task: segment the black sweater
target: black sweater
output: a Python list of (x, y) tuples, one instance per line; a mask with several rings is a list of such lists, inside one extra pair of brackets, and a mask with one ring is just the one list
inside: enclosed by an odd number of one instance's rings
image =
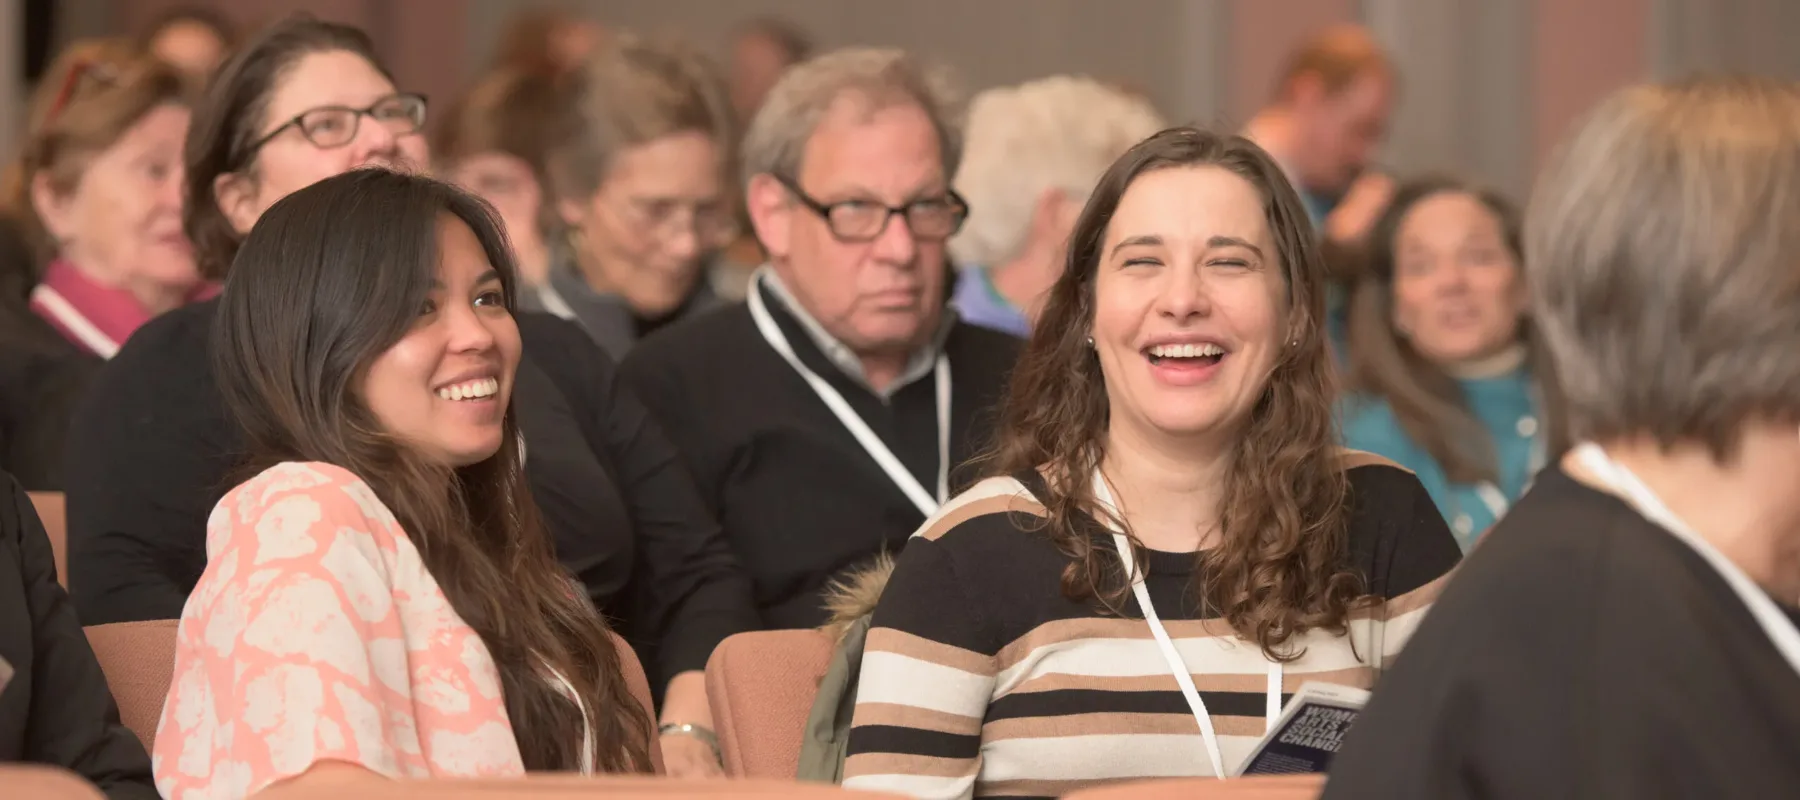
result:
[(1740, 599), (1696, 552), (1616, 498), (1589, 488), (1552, 468), (1472, 552), (1359, 720), (1333, 763), (1325, 797), (1466, 800), (1589, 798), (1773, 798), (1800, 795), (1800, 676), (1786, 663)]
[(71, 411), (102, 362), (70, 343), (14, 296), (0, 297), (0, 468), (9, 472), (29, 491), (62, 491), (60, 464)]
[[(703, 668), (713, 648), (725, 636), (756, 627), (748, 583), (665, 436), (634, 396), (616, 382), (614, 364), (575, 326), (547, 314), (518, 313), (525, 353), (518, 370), (514, 404), (527, 446), (526, 474), (560, 559), (661, 677)], [(242, 442), (213, 381), (208, 350), (216, 303), (207, 302), (172, 311), (143, 326), (102, 370), (74, 418), (65, 463), (68, 482), (70, 583), (85, 624), (177, 617), (205, 565), (205, 522), (242, 458)]]
[[(621, 374), (669, 431), (755, 584), (755, 600), (765, 628), (812, 628), (827, 620), (821, 597), (832, 577), (885, 551), (897, 552), (925, 519), (786, 361), (759, 334), (746, 307), (740, 304), (710, 312), (643, 341), (621, 364)], [(833, 365), (777, 298), (764, 291), (769, 308), (802, 362), (835, 387), (925, 488), (936, 486), (937, 430), (934, 382), (929, 374), (896, 390), (885, 402)], [(962, 464), (989, 444), (999, 402), (1021, 343), (1008, 335), (957, 323), (943, 344), (952, 372), (951, 465)]]
[(135, 735), (121, 724), (108, 686), (67, 595), (57, 581), (50, 542), (26, 495), (11, 477), (0, 472), (0, 656), (14, 672), (0, 693), (0, 761), (55, 765), (70, 770), (98, 786), (111, 800), (156, 800), (149, 757)]

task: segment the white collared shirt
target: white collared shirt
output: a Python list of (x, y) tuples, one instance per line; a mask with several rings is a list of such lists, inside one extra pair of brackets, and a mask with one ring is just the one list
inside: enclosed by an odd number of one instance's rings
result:
[(899, 389), (930, 374), (949, 334), (956, 321), (955, 311), (946, 304), (941, 311), (938, 329), (927, 342), (912, 353), (900, 375), (885, 390), (877, 389), (869, 380), (861, 359), (852, 349), (830, 334), (795, 298), (771, 266), (764, 263), (751, 278), (750, 291), (756, 291), (758, 286), (766, 286), (791, 316), (796, 319), (811, 341), (837, 369), (886, 403)]

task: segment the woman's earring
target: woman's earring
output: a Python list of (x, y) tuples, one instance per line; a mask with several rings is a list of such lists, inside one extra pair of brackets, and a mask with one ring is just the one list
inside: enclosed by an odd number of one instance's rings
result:
[(1087, 336), (1085, 342), (1087, 347), (1091, 349), (1096, 347), (1094, 338), (1091, 336)]

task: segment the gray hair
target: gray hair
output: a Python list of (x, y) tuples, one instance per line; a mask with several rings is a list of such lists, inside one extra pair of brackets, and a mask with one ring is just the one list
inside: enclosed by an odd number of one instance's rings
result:
[(798, 176), (805, 147), (824, 114), (841, 97), (851, 94), (875, 109), (915, 103), (927, 113), (938, 133), (946, 178), (954, 174), (961, 160), (964, 110), (946, 71), (922, 64), (900, 49), (847, 48), (832, 51), (788, 69), (770, 92), (748, 128), (743, 141), (742, 158), (745, 181), (764, 173), (792, 179)]
[(1681, 442), (1704, 443), (1721, 462), (1734, 456), (1743, 424), (1756, 419), (1800, 422), (1800, 270), (1793, 262), (1800, 250), (1800, 92), (1788, 83), (1756, 78), (1715, 78), (1624, 89), (1601, 103), (1560, 149), (1540, 180), (1525, 222), (1527, 272), (1536, 318), (1547, 339), (1565, 390), (1570, 433), (1589, 440), (1649, 434), (1666, 447)]
[(1016, 256), (1024, 245), (1038, 199), (1048, 189), (1059, 189), (1077, 205), (1083, 204), (1106, 169), (1129, 148), (1167, 126), (1149, 101), (1086, 77), (1055, 76), (1019, 85), (987, 90), (976, 96), (970, 107), (964, 158), (954, 184), (972, 208), (966, 225), (950, 243), (952, 255), (960, 263), (994, 266)]
[(599, 189), (619, 152), (673, 134), (695, 132), (708, 136), (717, 144), (722, 161), (721, 176), (730, 176), (729, 156), (734, 130), (732, 116), (721, 81), (712, 62), (687, 45), (676, 40), (655, 40), (621, 34), (593, 57), (577, 77), (572, 106), (548, 163), (551, 188), (558, 197), (569, 199), (588, 197)]

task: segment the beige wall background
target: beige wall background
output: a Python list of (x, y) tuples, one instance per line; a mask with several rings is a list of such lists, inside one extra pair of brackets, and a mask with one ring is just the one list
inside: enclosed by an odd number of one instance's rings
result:
[[(1384, 161), (1401, 174), (1437, 169), (1463, 172), (1522, 197), (1536, 168), (1575, 118), (1608, 92), (1630, 82), (1703, 70), (1744, 70), (1800, 79), (1800, 0), (904, 0), (240, 0), (64, 0), (62, 36), (126, 33), (174, 4), (216, 6), (247, 26), (300, 9), (367, 27), (404, 85), (428, 93), (440, 107), (485, 63), (506, 20), (521, 9), (560, 5), (615, 27), (683, 35), (720, 53), (732, 24), (754, 15), (776, 15), (798, 22), (823, 46), (869, 44), (905, 47), (950, 64), (971, 91), (1061, 72), (1087, 74), (1139, 87), (1172, 119), (1235, 128), (1266, 98), (1289, 48), (1322, 26), (1343, 21), (1366, 22), (1393, 51), (1403, 75), (1403, 91)], [(0, 108), (16, 107), (17, 75), (0, 74)], [(0, 0), (0, 48), (13, 29), (14, 0)], [(0, 124), (0, 146), (11, 131)]]

